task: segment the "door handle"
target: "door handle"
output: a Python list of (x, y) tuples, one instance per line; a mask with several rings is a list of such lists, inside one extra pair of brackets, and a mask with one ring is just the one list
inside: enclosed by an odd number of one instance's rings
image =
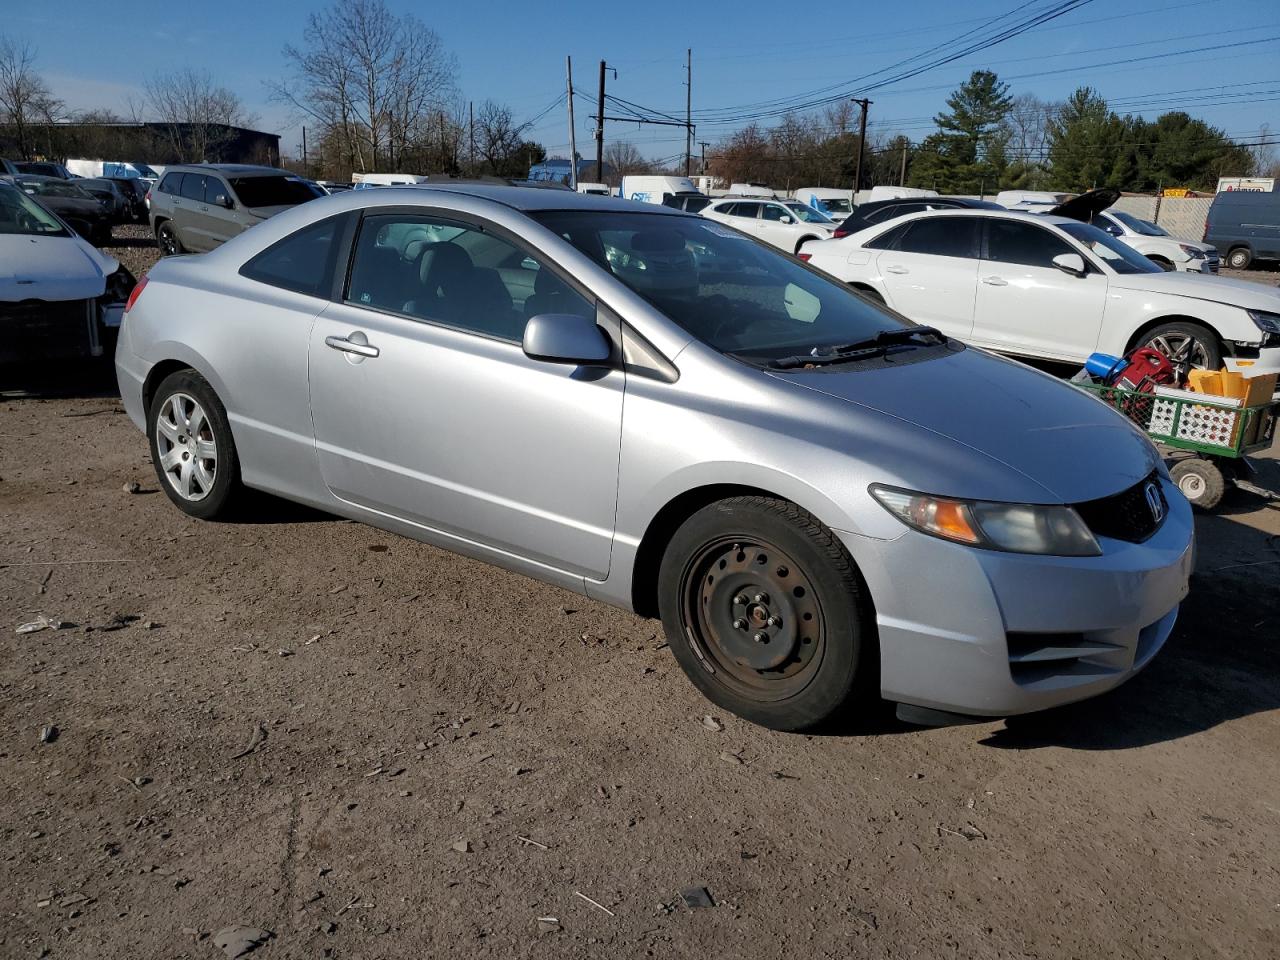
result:
[(998, 276), (991, 276), (982, 278), (982, 283), (993, 286), (1008, 286), (1008, 281)]
[(339, 351), (368, 358), (377, 358), (380, 354), (380, 349), (367, 343), (356, 342), (348, 338), (332, 335), (325, 338), (326, 346)]
[(894, 274), (909, 274), (909, 268), (899, 265), (887, 266), (884, 272)]

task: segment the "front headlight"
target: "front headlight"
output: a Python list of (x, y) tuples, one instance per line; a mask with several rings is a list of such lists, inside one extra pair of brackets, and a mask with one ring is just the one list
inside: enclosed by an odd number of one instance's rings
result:
[(1093, 535), (1075, 510), (1068, 506), (1016, 504), (950, 499), (873, 484), (869, 490), (878, 502), (907, 525), (927, 534), (955, 542), (1001, 551), (1058, 556), (1098, 556), (1102, 551)]
[(1248, 314), (1258, 328), (1267, 333), (1280, 334), (1280, 314), (1264, 311), (1246, 310)]
[(1195, 247), (1185, 244), (1179, 244), (1180, 249), (1192, 259), (1205, 259), (1206, 255), (1203, 251)]

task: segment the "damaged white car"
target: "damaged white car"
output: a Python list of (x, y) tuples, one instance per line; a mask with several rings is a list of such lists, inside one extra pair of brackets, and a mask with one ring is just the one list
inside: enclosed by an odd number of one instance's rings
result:
[(96, 249), (40, 203), (10, 183), (0, 180), (0, 364), (28, 363), (34, 360), (67, 359), (102, 356), (105, 343), (119, 326), (126, 302), (136, 283), (131, 273), (114, 259)]

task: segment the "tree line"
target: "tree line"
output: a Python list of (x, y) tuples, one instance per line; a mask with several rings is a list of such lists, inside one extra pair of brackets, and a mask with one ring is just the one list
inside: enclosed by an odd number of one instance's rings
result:
[[(1113, 112), (1099, 92), (1085, 85), (1058, 104), (1027, 94), (1015, 97), (994, 72), (979, 69), (946, 98), (946, 108), (932, 119), (936, 130), (914, 145), (903, 133), (867, 139), (860, 187), (898, 183), (956, 194), (993, 193), (1001, 189), (1081, 191), (1104, 187), (1147, 193), (1169, 186), (1213, 190), (1220, 176), (1280, 175), (1280, 169), (1265, 126), (1249, 145), (1238, 145), (1220, 129), (1181, 111), (1165, 112), (1153, 120)], [(853, 185), (859, 143), (851, 104), (841, 104), (816, 115), (787, 115), (771, 129), (753, 123), (724, 138), (709, 156), (708, 172), (726, 180), (760, 182), (783, 188), (820, 185), (849, 188)]]

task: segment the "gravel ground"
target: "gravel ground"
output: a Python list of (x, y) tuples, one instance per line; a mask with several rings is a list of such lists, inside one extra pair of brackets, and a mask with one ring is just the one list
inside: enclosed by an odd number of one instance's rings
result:
[[(394, 535), (265, 498), (244, 522), (209, 524), (184, 518), (158, 489), (143, 439), (123, 415), (105, 366), (44, 385), (38, 396), (0, 396), (0, 834), (0, 957), (221, 958), (213, 932), (242, 923), (274, 934), (255, 957), (763, 957), (844, 958), (1274, 957), (1280, 928), (1280, 674), (1274, 649), (1280, 615), (1280, 501), (1238, 490), (1218, 515), (1198, 517), (1197, 575), (1174, 637), (1146, 672), (1109, 696), (1035, 717), (932, 730), (905, 727), (877, 712), (827, 736), (780, 735), (710, 709), (677, 669), (655, 623)], [(714, 907), (690, 910), (677, 895), (693, 885), (709, 889)], [(1265, 459), (1257, 483), (1280, 492), (1280, 462)], [(15, 633), (40, 614), (66, 621), (65, 629)]]

